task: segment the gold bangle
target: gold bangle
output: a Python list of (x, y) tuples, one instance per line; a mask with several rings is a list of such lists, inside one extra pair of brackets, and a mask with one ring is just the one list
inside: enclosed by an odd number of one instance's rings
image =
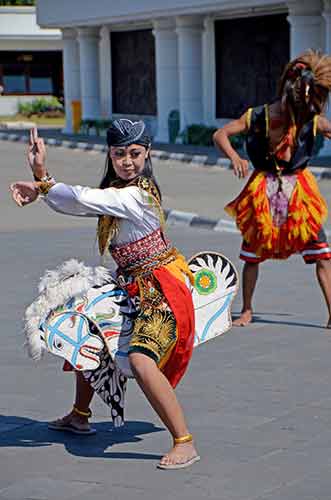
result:
[(188, 434), (186, 435), (178, 438), (174, 438), (174, 443), (175, 445), (180, 444), (188, 443), (193, 441), (193, 437), (192, 434)]
[(46, 173), (46, 174), (39, 178), (34, 174), (33, 175), (35, 181), (40, 182), (44, 182), (54, 180), (53, 176), (47, 172)]
[(75, 406), (73, 406), (73, 412), (77, 414), (84, 417), (89, 418), (92, 416), (92, 412), (89, 408), (87, 412), (86, 412), (79, 409)]
[(49, 191), (54, 184), (55, 184), (54, 182), (46, 181), (44, 182), (39, 182), (38, 185), (38, 189), (39, 193), (43, 195), (47, 195)]

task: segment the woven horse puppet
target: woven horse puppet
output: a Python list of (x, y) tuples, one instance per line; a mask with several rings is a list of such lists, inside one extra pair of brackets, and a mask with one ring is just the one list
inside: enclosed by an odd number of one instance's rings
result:
[[(30, 357), (38, 361), (41, 357), (44, 350), (67, 360), (77, 370), (94, 370), (99, 367), (101, 351), (106, 348), (122, 373), (128, 377), (132, 377), (128, 356), (128, 351), (134, 319), (137, 313), (135, 304), (104, 267), (89, 267), (73, 259), (64, 263), (54, 270), (48, 271), (40, 281), (38, 298), (25, 311), (25, 324), (26, 344)], [(189, 259), (189, 265), (194, 277), (194, 286), (188, 285), (191, 291), (194, 306), (196, 327), (194, 347), (226, 332), (231, 326), (231, 304), (238, 289), (238, 274), (232, 263), (221, 254), (214, 252), (202, 252)]]

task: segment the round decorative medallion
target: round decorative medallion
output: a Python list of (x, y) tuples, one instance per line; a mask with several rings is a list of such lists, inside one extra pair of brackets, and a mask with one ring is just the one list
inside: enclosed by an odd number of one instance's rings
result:
[(217, 279), (215, 273), (210, 270), (206, 269), (202, 269), (195, 274), (195, 287), (199, 294), (203, 295), (207, 295), (214, 292), (216, 290), (217, 286)]

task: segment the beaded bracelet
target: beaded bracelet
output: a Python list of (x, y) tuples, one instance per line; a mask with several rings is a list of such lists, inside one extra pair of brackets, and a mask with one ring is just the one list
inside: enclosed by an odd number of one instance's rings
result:
[(48, 194), (49, 190), (53, 187), (55, 183), (54, 179), (50, 180), (52, 181), (42, 181), (38, 182), (37, 188), (40, 194), (44, 195), (44, 196)]
[(34, 173), (33, 176), (35, 181), (40, 182), (45, 182), (54, 181), (54, 177), (51, 175), (47, 173), (43, 176), (44, 177), (38, 178)]

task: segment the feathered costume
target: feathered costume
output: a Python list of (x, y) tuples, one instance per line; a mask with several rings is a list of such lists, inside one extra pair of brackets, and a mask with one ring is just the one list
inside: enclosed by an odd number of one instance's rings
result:
[[(279, 127), (277, 118), (270, 119), (269, 105), (249, 109), (246, 114), (247, 127), (246, 144), (247, 152), (255, 170), (240, 195), (224, 208), (234, 218), (243, 236), (243, 244), (240, 256), (245, 261), (258, 263), (266, 259), (285, 259), (295, 252), (302, 252), (306, 262), (331, 258), (331, 252), (322, 227), (327, 217), (327, 205), (319, 191), (317, 183), (311, 172), (306, 168), (313, 153), (316, 137), (318, 116), (323, 111), (331, 84), (331, 58), (313, 51), (308, 51), (288, 64), (281, 79), (280, 86), (280, 97), (285, 100), (290, 119), (290, 124), (277, 147), (273, 151), (270, 144), (270, 129)], [(305, 117), (298, 128), (298, 115), (305, 110)], [(284, 159), (290, 147), (291, 159)]]

